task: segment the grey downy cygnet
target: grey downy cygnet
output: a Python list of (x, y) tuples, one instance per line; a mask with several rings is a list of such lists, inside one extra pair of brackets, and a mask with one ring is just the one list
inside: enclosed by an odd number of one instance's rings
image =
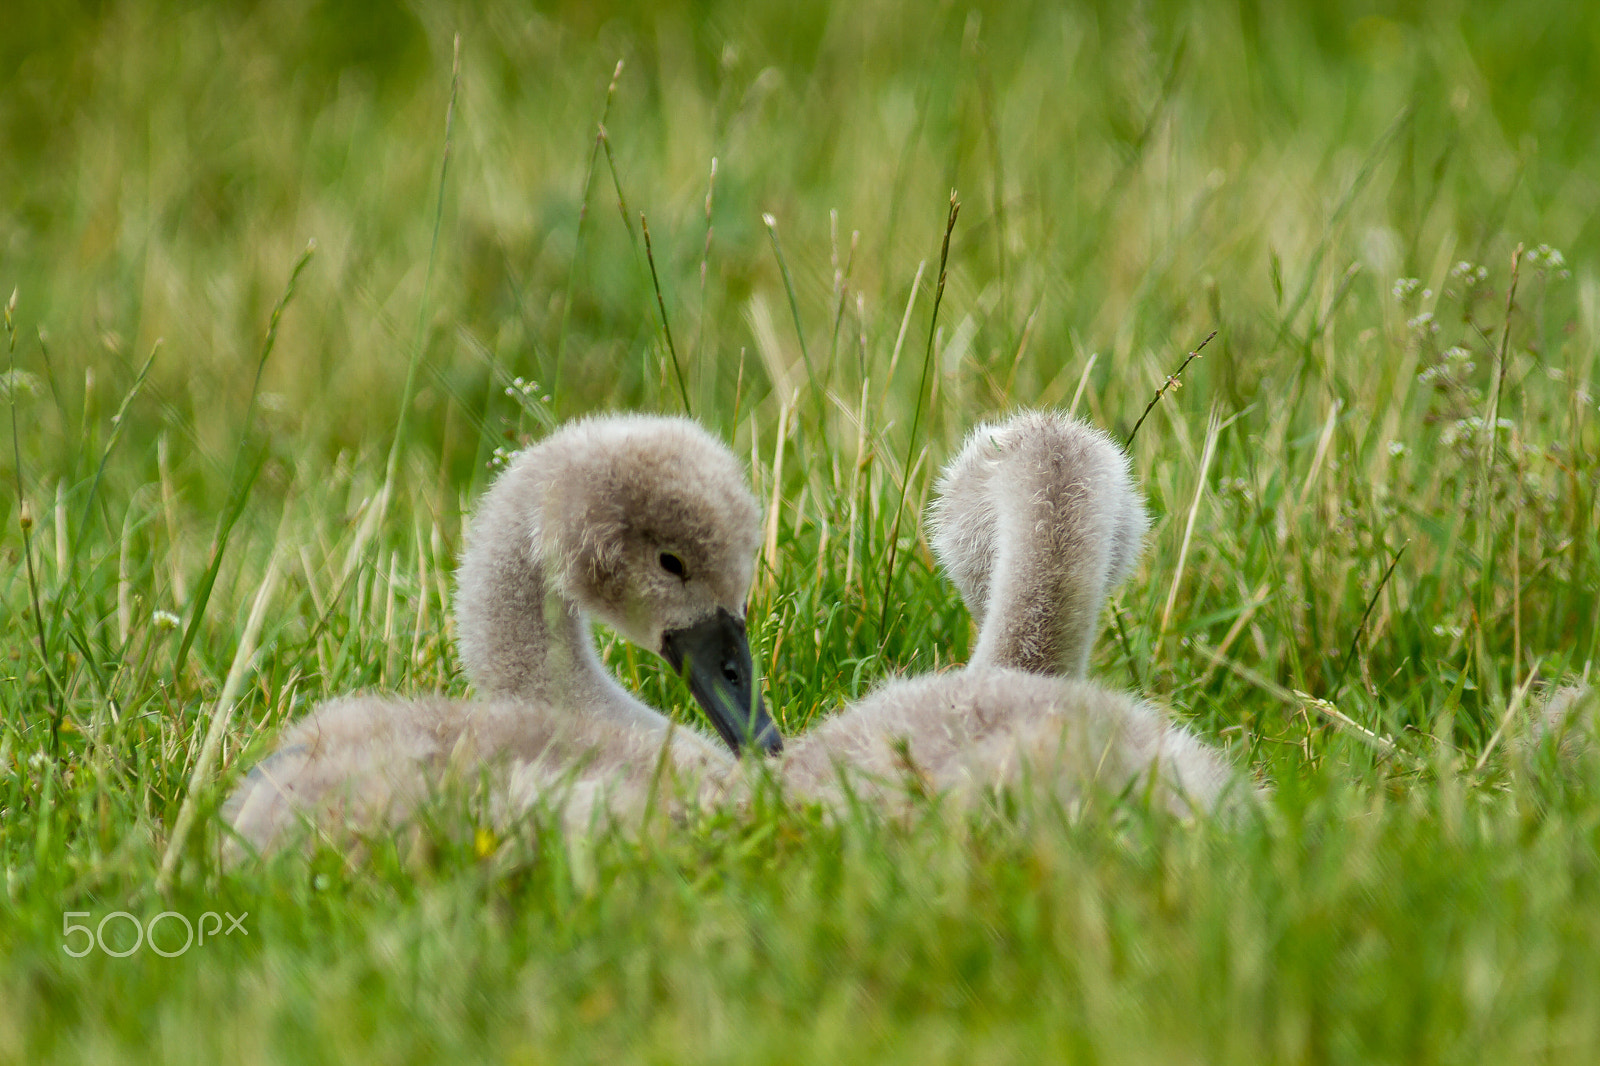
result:
[(843, 791), (884, 796), (914, 776), (916, 788), (968, 796), (1003, 787), (1042, 787), (1069, 801), (1093, 785), (1116, 792), (1149, 788), (1156, 799), (1178, 813), (1213, 809), (1238, 777), (1226, 759), (1150, 703), (1084, 680), (1103, 604), (1138, 559), (1149, 522), (1123, 451), (1105, 434), (1067, 415), (1027, 411), (1002, 422), (978, 427), (942, 474), (931, 512), (933, 550), (981, 627), (970, 663), (956, 671), (890, 682), (791, 743), (783, 764), (785, 779), (803, 792), (837, 800)]
[(297, 822), (375, 829), (400, 821), (445, 774), (504, 769), (496, 804), (510, 814), (564, 789), (568, 824), (584, 821), (600, 805), (618, 813), (641, 808), (663, 772), (713, 790), (734, 762), (728, 752), (694, 730), (675, 725), (622, 687), (598, 660), (590, 616), (679, 669), (728, 750), (778, 752), (782, 741), (759, 696), (745, 629), (744, 607), (760, 533), (759, 511), (739, 462), (719, 440), (688, 419), (613, 414), (569, 423), (515, 457), (482, 499), (467, 534), (454, 605), (459, 653), (478, 700), (357, 695), (328, 701), (286, 731), (276, 750), (253, 769), (223, 809), (235, 834), (259, 850), (269, 849)]

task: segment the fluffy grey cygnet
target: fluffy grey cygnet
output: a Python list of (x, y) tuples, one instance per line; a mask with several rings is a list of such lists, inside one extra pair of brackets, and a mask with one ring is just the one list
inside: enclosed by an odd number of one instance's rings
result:
[(507, 810), (538, 802), (558, 782), (566, 782), (577, 801), (567, 816), (582, 821), (597, 803), (621, 812), (642, 806), (662, 771), (707, 785), (734, 763), (729, 754), (693, 730), (679, 727), (624, 689), (599, 661), (588, 619), (592, 615), (679, 668), (728, 748), (779, 751), (782, 741), (756, 693), (743, 611), (760, 532), (759, 511), (739, 463), (720, 441), (687, 419), (615, 414), (570, 423), (516, 457), (483, 498), (468, 532), (454, 606), (460, 655), (479, 701), (354, 696), (328, 701), (287, 731), (275, 752), (252, 770), (227, 803), (223, 814), (240, 838), (265, 851), (298, 820), (374, 827), (403, 817), (447, 770), (460, 774), (493, 765), (507, 774), (498, 802)]
[(942, 474), (931, 513), (934, 551), (981, 626), (971, 663), (954, 672), (890, 682), (792, 743), (783, 765), (787, 782), (814, 795), (836, 798), (841, 788), (879, 796), (914, 776), (919, 786), (963, 795), (1026, 784), (1072, 800), (1090, 783), (1115, 791), (1144, 786), (1178, 814), (1215, 808), (1237, 776), (1225, 758), (1147, 702), (1082, 680), (1107, 593), (1133, 569), (1149, 522), (1123, 452), (1107, 435), (1080, 421), (1052, 412), (1024, 412), (1002, 423), (980, 426)]

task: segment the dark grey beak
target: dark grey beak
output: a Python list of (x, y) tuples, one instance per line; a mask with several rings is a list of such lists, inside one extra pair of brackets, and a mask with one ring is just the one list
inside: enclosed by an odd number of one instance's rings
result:
[(705, 711), (715, 729), (736, 755), (752, 745), (770, 756), (782, 751), (782, 738), (754, 689), (753, 666), (744, 622), (720, 607), (715, 615), (691, 627), (664, 633), (662, 655), (688, 682), (692, 695)]

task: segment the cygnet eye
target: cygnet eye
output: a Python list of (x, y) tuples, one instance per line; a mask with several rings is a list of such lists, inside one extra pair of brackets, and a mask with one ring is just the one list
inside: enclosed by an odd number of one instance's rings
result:
[(687, 579), (686, 569), (682, 560), (675, 554), (668, 552), (662, 552), (659, 557), (660, 564), (665, 571), (681, 579)]

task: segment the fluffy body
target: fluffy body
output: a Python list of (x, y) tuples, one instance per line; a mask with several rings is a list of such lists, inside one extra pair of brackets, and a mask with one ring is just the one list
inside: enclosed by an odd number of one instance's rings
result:
[(1522, 746), (1528, 754), (1548, 740), (1554, 743), (1558, 759), (1565, 764), (1575, 764), (1591, 750), (1600, 731), (1600, 689), (1579, 685), (1569, 685), (1555, 689), (1532, 716), (1524, 735)]
[[(241, 783), (223, 812), (237, 834), (259, 851), (273, 847), (288, 827), (306, 819), (374, 827), (403, 818), (447, 767), (461, 773), (492, 764), (508, 774), (504, 802), (512, 808), (538, 802), (543, 785), (568, 779), (582, 817), (586, 806), (615, 799), (622, 811), (634, 808), (664, 757), (674, 771), (701, 776), (733, 766), (733, 757), (700, 733), (678, 726), (623, 688), (599, 661), (591, 631), (591, 613), (650, 651), (661, 652), (664, 634), (724, 611), (741, 624), (759, 533), (759, 510), (737, 461), (720, 441), (687, 419), (618, 415), (571, 422), (515, 458), (485, 495), (468, 531), (455, 602), (459, 653), (480, 701), (359, 696), (328, 701), (287, 732), (276, 750)], [(664, 553), (680, 564), (681, 575), (662, 569)]]
[(1001, 789), (1049, 795), (1068, 803), (1080, 799), (1087, 790), (1144, 793), (1179, 816), (1215, 808), (1237, 776), (1224, 758), (1150, 704), (1085, 681), (1050, 677), (1002, 668), (969, 668), (951, 673), (890, 682), (795, 742), (784, 768), (787, 782), (804, 792), (838, 804), (847, 792), (880, 800), (920, 791), (943, 793), (968, 802)]
[[(437, 697), (406, 700), (354, 695), (329, 701), (286, 731), (275, 751), (255, 766), (227, 803), (223, 814), (236, 833), (262, 852), (293, 838), (301, 828), (314, 828), (342, 847), (353, 832), (386, 831), (405, 821), (432, 791), (452, 781), (471, 781), (483, 772), (491, 776), (491, 815), (502, 825), (539, 802), (558, 810), (570, 829), (586, 828), (605, 813), (626, 819), (637, 815), (654, 792), (667, 808), (684, 797), (705, 802), (719, 793), (731, 763), (727, 754), (688, 729), (664, 730), (597, 717), (576, 716), (545, 704), (506, 699), (467, 701)], [(243, 857), (235, 844), (229, 858)]]

